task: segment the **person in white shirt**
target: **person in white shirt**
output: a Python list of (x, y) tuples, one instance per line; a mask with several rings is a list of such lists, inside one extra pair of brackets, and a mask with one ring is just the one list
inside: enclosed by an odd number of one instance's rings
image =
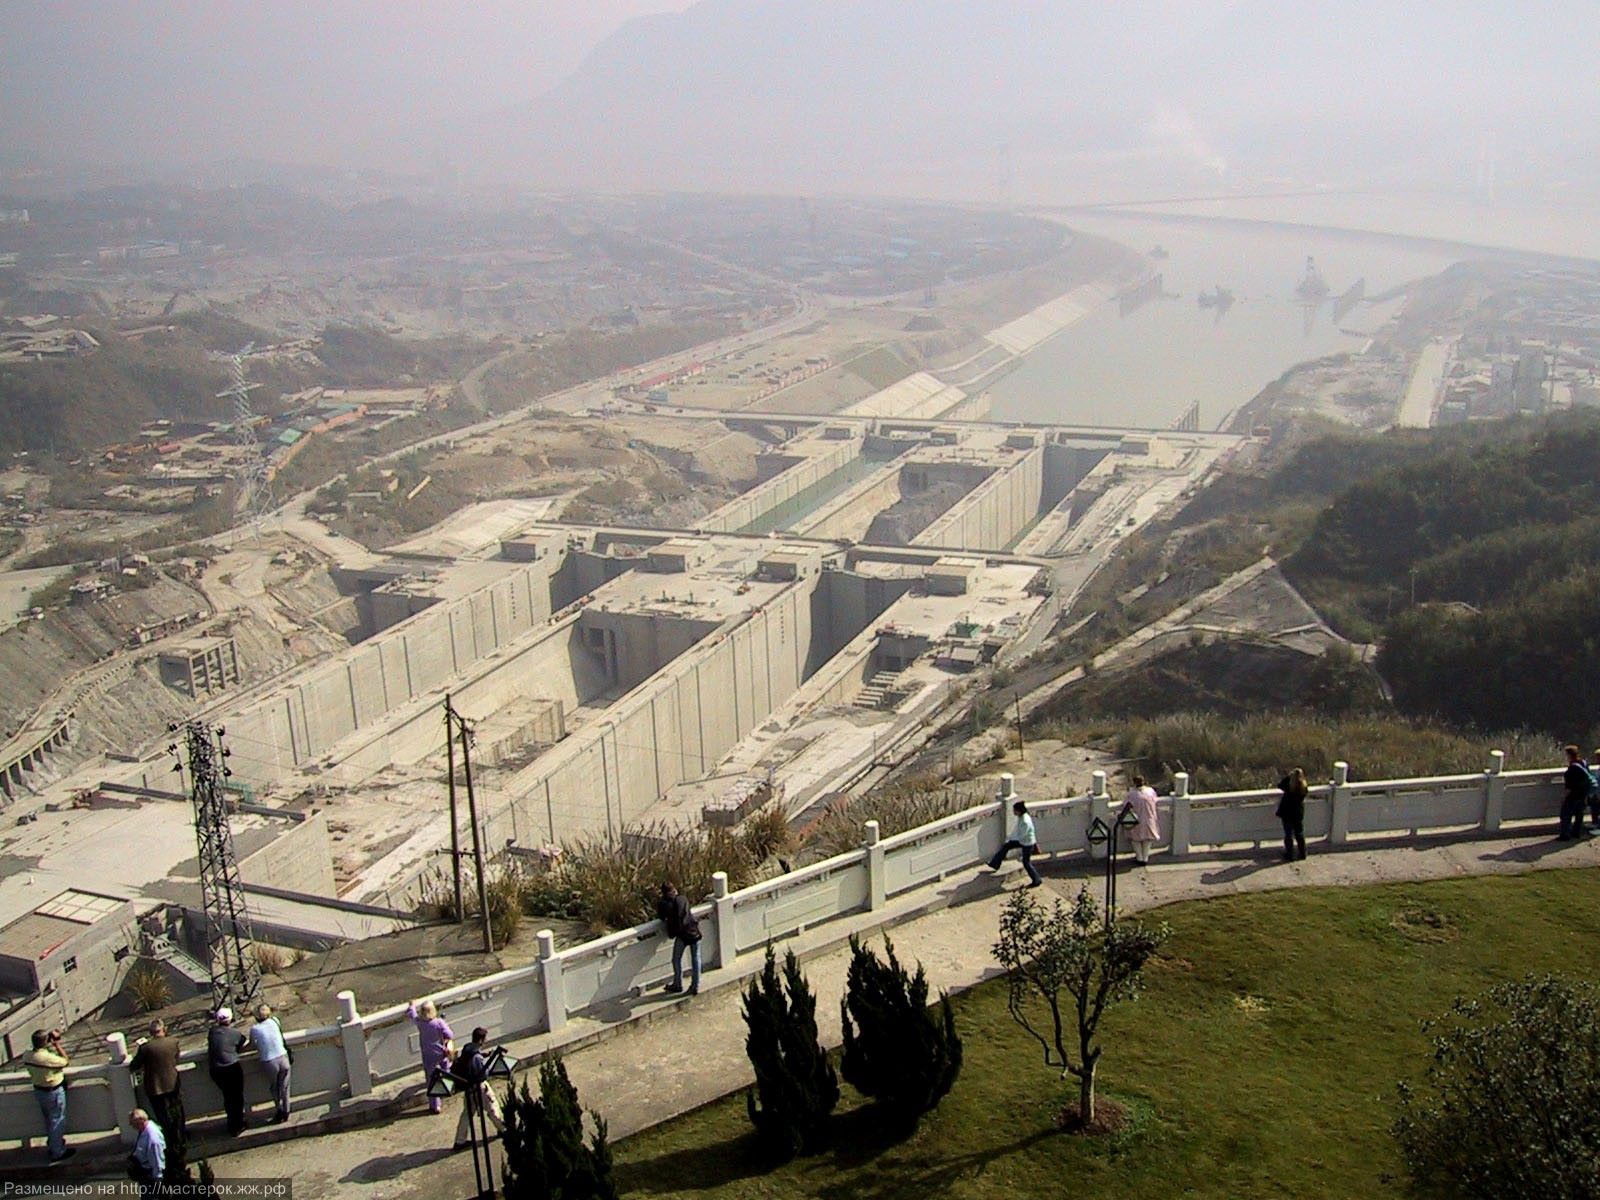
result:
[(250, 1041), (257, 1052), (268, 1077), (275, 1104), (274, 1123), (282, 1123), (288, 1120), (290, 1113), (290, 1083), (291, 1065), (279, 1018), (273, 1016), (271, 1007), (264, 1002), (256, 1007), (256, 1021), (249, 1033)]
[(1002, 845), (988, 863), (991, 870), (998, 870), (1006, 855), (1013, 849), (1020, 850), (1023, 867), (1030, 879), (1029, 887), (1040, 887), (1043, 881), (1031, 861), (1038, 847), (1034, 820), (1027, 810), (1023, 801), (1017, 800), (1011, 808), (1016, 819), (1011, 838)]

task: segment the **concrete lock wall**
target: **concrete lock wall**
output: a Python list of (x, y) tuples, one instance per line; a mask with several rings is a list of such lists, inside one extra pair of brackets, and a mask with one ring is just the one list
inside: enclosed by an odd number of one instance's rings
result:
[(300, 674), (274, 695), (225, 716), (234, 774), (242, 781), (261, 786), (279, 781), (286, 772), (319, 758), (345, 737), (379, 723), (389, 712), (425, 694), (547, 621), (550, 615), (548, 586), (549, 562), (541, 561), (526, 565), (489, 586), (453, 602), (437, 604), (332, 661)]
[(306, 819), (274, 834), (259, 850), (240, 856), (238, 862), (241, 879), (246, 883), (320, 896), (337, 897), (337, 890), (326, 814), (318, 811)]
[(795, 529), (798, 535), (810, 538), (863, 540), (877, 514), (890, 508), (902, 498), (901, 473), (897, 470), (886, 470), (875, 474), (820, 509)]
[[(737, 955), (759, 953), (766, 945), (886, 904), (890, 898), (979, 865), (998, 848), (1008, 831), (1009, 801), (1003, 798), (892, 837), (878, 838), (876, 822), (868, 822), (861, 848), (731, 894), (720, 876), (711, 902), (698, 905), (708, 969), (730, 966)], [(433, 997), (456, 1028), (483, 1024), (499, 1039), (559, 1031), (573, 1016), (658, 985), (670, 977), (670, 942), (656, 921), (557, 952), (549, 932), (540, 933), (539, 959), (533, 964), (460, 984)], [(1493, 833), (1513, 821), (1551, 822), (1563, 796), (1560, 770), (1502, 772), (1499, 752), (1481, 774), (1350, 784), (1344, 763), (1337, 764), (1333, 781), (1311, 789), (1307, 833), (1333, 850), (1369, 838), (1435, 832)], [(421, 1075), (416, 1031), (401, 1006), (362, 1017), (353, 994), (344, 992), (339, 1024), (288, 1034), (296, 1053), (293, 1082), (297, 1108), (332, 1108), (371, 1091), (375, 1083)], [(1277, 790), (1190, 796), (1187, 775), (1178, 775), (1174, 794), (1161, 800), (1167, 850), (1181, 858), (1200, 845), (1277, 847), (1282, 827), (1273, 814)], [(108, 1062), (70, 1069), (68, 1132), (132, 1135), (119, 1124), (135, 1101), (123, 1034), (107, 1038)], [(1092, 854), (1086, 835), (1093, 817), (1110, 815), (1115, 805), (1100, 774), (1090, 795), (1032, 802), (1043, 853), (1085, 859)], [(42, 1141), (41, 1124), (27, 1076), (19, 1072), (0, 1076), (0, 1143), (32, 1149)], [(201, 1067), (202, 1048), (185, 1055), (184, 1095), (191, 1121), (220, 1116), (220, 1099)], [(268, 1103), (265, 1077), (247, 1065), (247, 1099), (257, 1106)]]
[(617, 833), (674, 786), (712, 771), (717, 761), (791, 695), (804, 680), (811, 639), (811, 592), (818, 585), (815, 577), (788, 588), (734, 626), (706, 638), (673, 660), (664, 670), (614, 702), (603, 719), (576, 732), (513, 778), (505, 788), (503, 803), (489, 805), (490, 844), (500, 846), (513, 837), (523, 846), (586, 833)]
[[(558, 701), (569, 711), (597, 697), (609, 687), (602, 668), (580, 647), (578, 635), (579, 614), (573, 613), (515, 655), (500, 661), (470, 680), (458, 680), (451, 698), (457, 709), (470, 718), (484, 717), (519, 699), (530, 697)], [(389, 714), (389, 721), (367, 742), (341, 746), (340, 768), (347, 774), (365, 777), (392, 763), (413, 763), (443, 749), (441, 707), (442, 689), (434, 689), (412, 701), (408, 710)]]
[(740, 532), (780, 506), (849, 464), (861, 454), (862, 442), (857, 438), (838, 443), (819, 453), (811, 455), (709, 514), (700, 521), (698, 527), (701, 532)]
[(1008, 546), (1038, 515), (1043, 492), (1044, 452), (1042, 447), (1036, 447), (1021, 454), (1003, 469), (992, 474), (911, 540), (911, 545), (959, 549), (999, 549)]

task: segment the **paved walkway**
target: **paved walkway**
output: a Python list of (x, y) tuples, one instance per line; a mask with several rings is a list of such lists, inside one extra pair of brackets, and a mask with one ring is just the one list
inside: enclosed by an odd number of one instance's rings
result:
[[(604, 1113), (617, 1139), (744, 1087), (750, 1081), (737, 983), (760, 966), (760, 955), (746, 955), (729, 971), (708, 972), (702, 996), (669, 999), (659, 992), (595, 1017), (591, 1042), (566, 1052), (567, 1067), (583, 1101)], [(1397, 882), (1568, 867), (1600, 867), (1600, 839), (1579, 844), (1559, 843), (1544, 826), (1517, 836), (1370, 842), (1287, 865), (1277, 859), (1275, 846), (1253, 853), (1157, 862), (1146, 871), (1126, 870), (1119, 880), (1119, 901), (1129, 911), (1176, 901), (1289, 887)], [(432, 1119), (414, 1098), (389, 1122), (276, 1144), (210, 1147), (220, 1178), (292, 1176), (296, 1195), (391, 1200), (429, 1200), (473, 1194), (471, 1159), (449, 1152), (455, 1113)], [(889, 923), (901, 959), (922, 961), (935, 989), (962, 990), (998, 973), (989, 952), (1004, 897), (1023, 880), (1014, 862), (997, 877), (978, 869), (898, 899), (887, 911), (846, 922), (863, 931)], [(822, 944), (838, 936), (840, 922), (795, 943), (819, 998), (818, 1013), (825, 1043), (839, 1043), (837, 998), (842, 992), (849, 950)], [(1086, 870), (1045, 861), (1043, 899), (1074, 894)], [(528, 1058), (542, 1049), (540, 1038), (508, 1043), (513, 1052)], [(293, 1136), (293, 1125), (271, 1131)]]

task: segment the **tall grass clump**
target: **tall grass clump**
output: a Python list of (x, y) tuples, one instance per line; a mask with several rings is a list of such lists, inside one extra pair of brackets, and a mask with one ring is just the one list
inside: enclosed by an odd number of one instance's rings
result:
[(737, 835), (744, 850), (753, 863), (760, 864), (770, 859), (792, 853), (797, 845), (795, 835), (782, 805), (767, 803), (745, 818), (737, 828)]
[(860, 797), (844, 797), (833, 802), (803, 833), (803, 848), (808, 858), (821, 859), (859, 848), (863, 840), (863, 824), (870, 819), (878, 821), (881, 836), (892, 836), (984, 803), (991, 797), (982, 784), (945, 785), (933, 777), (923, 777), (892, 787), (877, 790)]
[(523, 873), (521, 894), (523, 909), (531, 915), (577, 919), (596, 932), (629, 927), (653, 919), (661, 882), (671, 880), (695, 904), (712, 894), (712, 875), (725, 871), (732, 890), (752, 883), (759, 861), (752, 856), (750, 844), (758, 839), (719, 826), (699, 830), (656, 824), (626, 831), (618, 842), (598, 836), (581, 837), (565, 845), (560, 859), (548, 868)]
[[(489, 912), (491, 937), (496, 950), (505, 947), (519, 932), (524, 914), (524, 873), (513, 864), (504, 864), (489, 869), (485, 888)], [(424, 877), (421, 884), (418, 911), (423, 917), (453, 922), (462, 918), (455, 905), (453, 878), (443, 870), (434, 870)], [(475, 877), (469, 872), (464, 872), (462, 883), (464, 915), (468, 920), (478, 918), (481, 911)]]
[(125, 981), (124, 989), (138, 1011), (143, 1012), (154, 1012), (172, 1003), (174, 997), (171, 985), (160, 969), (148, 963), (141, 963), (130, 972)]
[(1164, 781), (1179, 769), (1190, 773), (1192, 792), (1217, 792), (1250, 790), (1274, 786), (1288, 769), (1299, 765), (1313, 781), (1332, 777), (1334, 761), (1348, 761), (1352, 778), (1367, 780), (1449, 774), (1469, 774), (1485, 769), (1491, 749), (1505, 750), (1508, 769), (1550, 765), (1558, 760), (1557, 748), (1548, 739), (1522, 733), (1470, 738), (1425, 722), (1389, 717), (1354, 717), (1345, 719), (1274, 713), (1231, 721), (1200, 713), (1181, 713), (1158, 718), (1129, 720), (1114, 733), (1115, 753), (1148, 778)]

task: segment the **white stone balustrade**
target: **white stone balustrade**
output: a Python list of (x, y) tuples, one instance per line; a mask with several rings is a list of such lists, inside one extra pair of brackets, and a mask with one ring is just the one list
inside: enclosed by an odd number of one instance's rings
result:
[[(733, 893), (718, 872), (711, 900), (694, 908), (704, 931), (707, 972), (742, 964), (755, 971), (765, 947), (849, 916), (882, 908), (903, 894), (984, 863), (1008, 836), (1013, 780), (1002, 775), (995, 801), (897, 835), (883, 837), (876, 822), (867, 822), (862, 847)], [(560, 950), (548, 930), (537, 934), (537, 957), (525, 965), (449, 988), (432, 996), (457, 1031), (484, 1024), (500, 1040), (548, 1034), (557, 1046), (572, 1017), (637, 995), (670, 979), (671, 941), (655, 921)], [(1308, 840), (1330, 850), (1375, 837), (1494, 833), (1513, 823), (1554, 822), (1562, 794), (1560, 769), (1505, 772), (1503, 753), (1494, 751), (1488, 769), (1476, 774), (1362, 783), (1350, 781), (1347, 763), (1336, 763), (1333, 779), (1311, 788), (1304, 821)], [(362, 1015), (353, 992), (344, 991), (337, 1024), (288, 1033), (295, 1055), (293, 1083), (295, 1110), (334, 1112), (384, 1085), (421, 1075), (417, 1034), (402, 1005)], [(1175, 859), (1225, 848), (1257, 846), (1276, 852), (1282, 836), (1275, 789), (1192, 796), (1187, 774), (1179, 774), (1171, 795), (1160, 800), (1166, 853)], [(135, 1092), (124, 1035), (109, 1035), (107, 1062), (69, 1068), (68, 1132), (132, 1138), (124, 1123)], [(1094, 815), (1106, 816), (1114, 805), (1104, 772), (1096, 771), (1088, 795), (1051, 799), (1025, 797), (1037, 823), (1041, 851), (1054, 859), (1089, 858), (1088, 827)], [(19, 1072), (0, 1075), (0, 1146), (39, 1150), (43, 1130), (27, 1076)], [(221, 1115), (220, 1097), (205, 1072), (202, 1045), (184, 1055), (184, 1100), (191, 1122)], [(270, 1102), (263, 1074), (247, 1067), (247, 1099), (260, 1110)]]

